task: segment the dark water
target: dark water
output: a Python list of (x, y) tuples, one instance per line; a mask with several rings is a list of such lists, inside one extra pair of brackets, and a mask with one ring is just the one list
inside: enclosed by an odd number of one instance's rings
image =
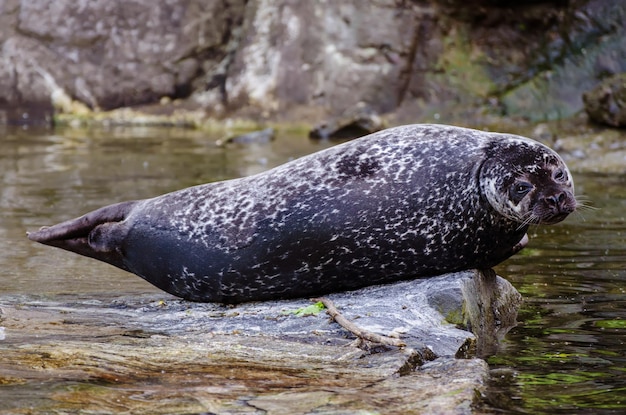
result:
[(520, 325), (509, 333), (500, 353), (489, 360), (494, 376), (490, 398), (492, 405), (521, 413), (583, 414), (626, 413), (626, 176), (578, 176), (578, 192), (586, 195), (595, 210), (583, 212), (554, 227), (538, 227), (532, 231), (530, 248), (505, 262), (497, 269), (524, 295), (525, 303), (519, 316)]
[[(192, 131), (157, 129), (37, 132), (27, 131), (0, 131), (0, 296), (26, 293), (53, 297), (62, 294), (101, 295), (158, 292), (151, 285), (136, 277), (107, 265), (29, 242), (24, 232), (78, 216), (90, 210), (119, 201), (148, 197), (195, 184), (254, 174), (299, 156), (327, 147), (327, 143), (311, 142), (302, 135), (280, 136), (272, 144), (216, 146), (214, 141), (222, 137)], [(519, 317), (520, 325), (511, 331), (498, 354), (490, 359), (493, 375), (484, 411), (498, 413), (626, 413), (626, 219), (626, 177), (576, 175), (578, 193), (584, 194), (595, 209), (575, 214), (559, 226), (531, 228), (529, 248), (499, 266), (497, 271), (512, 282), (526, 300)]]

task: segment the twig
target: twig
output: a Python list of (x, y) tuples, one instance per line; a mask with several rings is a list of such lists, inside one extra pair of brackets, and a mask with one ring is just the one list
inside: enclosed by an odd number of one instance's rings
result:
[(321, 302), (326, 307), (328, 315), (341, 326), (352, 333), (359, 338), (365, 340), (385, 345), (399, 347), (406, 347), (405, 343), (399, 339), (387, 336), (379, 335), (369, 331), (360, 328), (356, 325), (345, 318), (337, 309), (332, 301), (324, 297), (313, 299), (314, 302)]

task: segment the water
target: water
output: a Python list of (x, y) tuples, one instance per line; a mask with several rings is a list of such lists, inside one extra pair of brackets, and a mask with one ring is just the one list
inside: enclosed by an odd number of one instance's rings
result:
[(576, 215), (560, 225), (552, 227), (538, 227), (532, 231), (530, 248), (500, 266), (498, 271), (513, 283), (526, 299), (518, 318), (521, 324), (508, 334), (500, 352), (489, 360), (493, 373), (493, 385), (489, 398), (493, 406), (506, 409), (510, 413), (592, 414), (626, 413), (626, 176), (579, 176), (579, 191), (586, 195), (596, 209)]
[[(0, 132), (0, 212), (0, 296), (22, 294), (56, 297), (79, 295), (84, 298), (159, 292), (153, 286), (136, 277), (105, 264), (32, 243), (25, 238), (25, 231), (78, 216), (93, 209), (119, 201), (149, 197), (195, 184), (254, 174), (299, 156), (327, 147), (329, 143), (312, 142), (301, 135), (280, 135), (272, 144), (216, 146), (215, 141), (220, 138), (192, 130), (133, 129), (38, 132), (17, 130)], [(575, 214), (557, 226), (531, 228), (529, 247), (497, 268), (524, 296), (525, 302), (519, 316), (520, 324), (509, 333), (497, 355), (489, 359), (493, 375), (484, 410), (495, 413), (626, 413), (626, 177), (612, 175), (603, 176), (575, 174), (578, 193), (584, 194), (595, 209)]]

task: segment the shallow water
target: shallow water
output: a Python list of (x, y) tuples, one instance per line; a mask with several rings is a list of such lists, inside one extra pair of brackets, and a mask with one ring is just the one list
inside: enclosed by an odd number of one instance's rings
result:
[(524, 296), (525, 303), (518, 317), (520, 324), (509, 333), (498, 354), (488, 360), (493, 370), (493, 385), (489, 398), (494, 406), (507, 409), (512, 412), (565, 414), (584, 413), (626, 413), (626, 176), (582, 176), (578, 175), (578, 191), (587, 196), (595, 210), (583, 212), (554, 227), (538, 227), (532, 231), (530, 248), (502, 264), (497, 270), (510, 281)]
[[(0, 131), (0, 212), (0, 302), (5, 295), (33, 294), (51, 298), (69, 295), (96, 298), (160, 292), (139, 278), (102, 263), (32, 243), (25, 238), (26, 231), (78, 216), (93, 209), (119, 201), (148, 197), (195, 184), (254, 174), (296, 157), (327, 147), (329, 143), (312, 142), (301, 136), (279, 136), (272, 144), (215, 146), (217, 138), (193, 130), (135, 129), (42, 132), (22, 131)], [(585, 194), (594, 208), (574, 215), (558, 226), (531, 228), (529, 247), (497, 268), (498, 273), (511, 281), (526, 299), (519, 317), (520, 325), (509, 333), (498, 354), (488, 360), (494, 372), (485, 410), (501, 413), (623, 413), (626, 409), (626, 240), (626, 177), (575, 174), (578, 193)]]

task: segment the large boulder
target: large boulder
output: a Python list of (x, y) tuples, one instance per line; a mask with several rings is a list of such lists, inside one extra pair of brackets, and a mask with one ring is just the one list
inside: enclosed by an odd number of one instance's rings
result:
[(27, 112), (31, 103), (45, 103), (57, 105), (60, 110), (72, 111), (71, 102), (77, 101), (93, 109), (107, 109), (156, 102), (163, 97), (190, 95), (194, 81), (204, 81), (205, 85), (216, 81), (211, 78), (199, 80), (199, 75), (206, 74), (219, 75), (219, 66), (231, 52), (227, 47), (243, 17), (244, 0), (210, 1), (187, 0), (147, 1), (96, 0), (84, 3), (66, 0), (52, 2), (39, 0), (9, 0), (0, 3), (0, 109), (22, 104)]
[(362, 330), (398, 338), (407, 345), (402, 348), (355, 342), (354, 334), (343, 329), (308, 299), (251, 303), (229, 306), (186, 302), (168, 295), (118, 296), (78, 299), (75, 294), (50, 298), (2, 296), (0, 318), (0, 382), (13, 396), (0, 407), (13, 413), (93, 411), (103, 413), (163, 414), (168, 413), (379, 413), (424, 413), (469, 414), (487, 385), (488, 367), (477, 355), (492, 353), (498, 337), (514, 324), (521, 296), (509, 283), (490, 272), (467, 271), (438, 277), (365, 288), (357, 291), (328, 295), (343, 316)]
[(590, 119), (598, 123), (605, 124), (614, 127), (626, 127), (626, 73), (622, 73), (608, 78), (592, 89), (583, 94), (583, 100), (585, 105), (585, 109)]

